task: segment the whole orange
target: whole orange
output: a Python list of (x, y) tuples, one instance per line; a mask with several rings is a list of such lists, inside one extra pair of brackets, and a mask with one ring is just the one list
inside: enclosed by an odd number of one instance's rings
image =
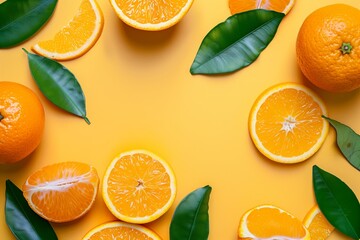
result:
[(0, 164), (13, 163), (22, 160), (35, 150), (40, 143), (43, 133), (45, 121), (45, 116), (44, 109), (38, 97), (32, 90), (25, 86), (14, 82), (0, 82)]
[(332, 92), (348, 92), (360, 87), (360, 10), (351, 6), (343, 4), (334, 4), (317, 9), (306, 18), (301, 27), (298, 34), (296, 45), (297, 62), (302, 72), (306, 78), (319, 88)]

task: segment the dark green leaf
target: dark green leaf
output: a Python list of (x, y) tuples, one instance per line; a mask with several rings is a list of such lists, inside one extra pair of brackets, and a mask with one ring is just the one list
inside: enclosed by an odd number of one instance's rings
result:
[(57, 0), (8, 0), (0, 4), (0, 48), (6, 48), (14, 46), (26, 40), (35, 34), (48, 20), (51, 16), (57, 4)]
[(339, 148), (342, 153), (352, 166), (353, 166), (357, 169), (360, 170), (360, 136), (356, 133), (349, 127), (337, 121), (324, 116), (322, 117), (326, 119), (327, 119), (331, 125), (335, 128), (337, 135), (337, 144)]
[(313, 183), (316, 200), (321, 211), (327, 219), (337, 230), (354, 239), (360, 239), (360, 204), (355, 194), (345, 183), (335, 176), (321, 169), (315, 165), (313, 168)]
[(50, 101), (59, 107), (75, 115), (82, 117), (89, 124), (91, 123), (86, 116), (85, 99), (83, 92), (80, 85), (74, 75), (69, 70), (59, 63), (57, 61), (33, 54), (28, 52), (24, 49), (28, 56), (30, 70), (35, 81), (42, 92)]
[(251, 64), (267, 46), (272, 40), (276, 33), (278, 27), (285, 14), (261, 9), (257, 9), (236, 14), (230, 17), (224, 22), (217, 25), (207, 34), (203, 40), (190, 70), (191, 74), (215, 74), (232, 72), (236, 70), (241, 69)]
[(185, 197), (180, 203), (176, 209), (173, 216), (170, 226), (170, 240), (207, 240), (209, 233), (209, 225), (208, 204), (211, 191), (211, 186), (205, 186), (194, 191)]
[(42, 218), (34, 212), (29, 206), (23, 195), (22, 191), (14, 184), (10, 180), (6, 180), (6, 192), (5, 215), (6, 223), (16, 238), (20, 240), (56, 240), (58, 239), (51, 225), (46, 220)]

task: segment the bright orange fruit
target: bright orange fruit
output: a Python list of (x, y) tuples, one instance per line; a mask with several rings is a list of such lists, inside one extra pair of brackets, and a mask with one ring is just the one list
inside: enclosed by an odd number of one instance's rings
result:
[(309, 231), (311, 236), (311, 240), (324, 240), (328, 238), (334, 229), (334, 227), (330, 224), (322, 213), (317, 205), (315, 205), (315, 206), (311, 208), (304, 218), (303, 223), (305, 227), (307, 227), (308, 231)]
[(259, 151), (271, 160), (282, 163), (295, 163), (303, 161), (315, 154), (324, 142), (327, 135), (329, 126), (328, 123), (322, 116), (327, 114), (325, 106), (322, 100), (312, 91), (308, 88), (300, 84), (292, 83), (281, 83), (266, 90), (257, 98), (251, 110), (249, 118), (249, 129), (251, 138)]
[(99, 179), (97, 172), (94, 167), (84, 163), (76, 162), (63, 162), (46, 166), (36, 171), (28, 177), (22, 188), (23, 194), (29, 205), (38, 215), (49, 221), (56, 222), (66, 222), (74, 220), (82, 216), (89, 211), (93, 204), (98, 191)]
[(122, 153), (109, 164), (104, 177), (102, 190), (103, 198), (108, 208), (115, 216), (121, 220), (132, 223), (145, 223), (153, 221), (163, 215), (171, 206), (175, 200), (176, 190), (176, 183), (175, 176), (169, 164), (154, 154), (144, 150), (135, 150), (128, 152)]
[(43, 134), (45, 122), (45, 116), (44, 109), (37, 95), (30, 89), (20, 84), (13, 82), (0, 82), (0, 164), (13, 163), (22, 160), (30, 154), (37, 148), (41, 141)]
[(287, 14), (292, 8), (294, 6), (295, 0), (229, 0), (229, 6), (231, 14), (235, 14), (238, 13), (255, 9), (260, 9), (271, 10), (284, 13), (285, 14)]

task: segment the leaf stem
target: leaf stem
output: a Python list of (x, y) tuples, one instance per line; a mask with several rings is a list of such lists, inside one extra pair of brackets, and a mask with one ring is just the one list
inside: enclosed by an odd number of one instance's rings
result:
[(21, 49), (27, 54), (29, 54), (29, 52), (24, 48)]
[(91, 123), (89, 119), (85, 116), (83, 116), (83, 118), (88, 125), (92, 124)]

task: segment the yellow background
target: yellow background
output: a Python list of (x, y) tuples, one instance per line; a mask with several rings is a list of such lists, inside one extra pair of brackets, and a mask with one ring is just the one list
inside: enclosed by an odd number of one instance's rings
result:
[[(16, 47), (0, 50), (0, 81), (12, 81), (21, 83), (31, 88), (41, 97), (46, 113), (46, 125), (42, 143), (32, 155), (20, 163), (10, 166), (0, 166), (0, 209), (5, 205), (5, 180), (9, 179), (20, 187), (32, 172), (45, 165), (65, 161), (80, 161), (95, 165), (101, 179), (108, 163), (121, 152), (134, 149), (147, 149), (167, 160), (173, 168), (178, 180), (178, 192), (174, 205), (163, 217), (148, 225), (164, 239), (168, 239), (169, 225), (176, 206), (189, 192), (209, 184), (213, 188), (210, 201), (210, 240), (236, 240), (239, 218), (246, 210), (261, 204), (275, 204), (301, 219), (315, 203), (312, 185), (312, 165), (317, 165), (341, 178), (360, 197), (360, 173), (344, 159), (335, 144), (335, 132), (332, 127), (323, 146), (315, 156), (300, 164), (286, 165), (274, 163), (264, 157), (256, 150), (249, 137), (247, 123), (249, 111), (256, 97), (268, 87), (281, 82), (299, 82), (309, 86), (323, 98), (328, 108), (329, 116), (352, 127), (356, 132), (360, 132), (360, 91), (344, 94), (330, 94), (315, 88), (302, 76), (297, 66), (295, 56), (295, 43), (298, 31), (305, 17), (317, 8), (333, 3), (346, 3), (359, 8), (359, 0), (297, 0), (292, 10), (283, 20), (274, 39), (256, 61), (248, 67), (232, 74), (217, 76), (190, 75), (189, 69), (204, 36), (216, 25), (230, 16), (227, 0), (195, 0), (189, 12), (179, 24), (167, 30), (159, 32), (144, 32), (128, 27), (119, 20), (107, 0), (98, 0), (104, 14), (105, 24), (102, 35), (96, 45), (85, 55), (78, 59), (62, 63), (74, 73), (81, 85), (86, 97), (87, 113), (92, 125), (87, 125), (84, 120), (60, 110), (44, 98), (30, 75), (26, 55), (20, 48), (28, 49), (39, 40), (48, 39), (72, 18), (80, 5), (80, 0), (72, 1), (59, 1), (52, 18), (33, 38)], [(107, 209), (99, 193), (93, 208), (81, 219), (65, 224), (52, 224), (60, 240), (71, 240), (80, 239), (88, 231), (97, 225), (115, 219)], [(14, 240), (4, 220), (4, 211), (0, 210), (0, 239)], [(349, 239), (335, 231), (329, 240)]]

